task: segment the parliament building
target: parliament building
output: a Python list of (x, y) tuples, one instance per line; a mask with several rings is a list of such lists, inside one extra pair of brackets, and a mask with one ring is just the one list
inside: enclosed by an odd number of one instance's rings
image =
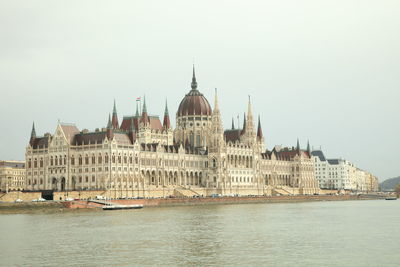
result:
[(140, 113), (137, 106), (135, 115), (124, 116), (120, 124), (114, 100), (113, 113), (109, 116), (107, 127), (91, 131), (78, 129), (74, 124), (58, 123), (54, 133), (37, 137), (34, 124), (26, 151), (26, 190), (31, 191), (72, 192), (103, 191), (109, 193), (111, 197), (159, 197), (178, 196), (183, 197), (206, 196), (215, 194), (226, 195), (267, 195), (312, 194), (319, 193), (319, 187), (315, 175), (309, 146), (304, 151), (299, 146), (288, 148), (276, 147), (267, 151), (259, 117), (256, 129), (250, 98), (242, 127), (235, 127), (232, 121), (232, 128), (224, 131), (216, 90), (213, 109), (206, 98), (198, 89), (194, 68), (191, 89), (183, 98), (176, 113), (176, 128), (172, 129), (167, 103), (162, 122), (158, 116), (149, 115), (145, 98)]

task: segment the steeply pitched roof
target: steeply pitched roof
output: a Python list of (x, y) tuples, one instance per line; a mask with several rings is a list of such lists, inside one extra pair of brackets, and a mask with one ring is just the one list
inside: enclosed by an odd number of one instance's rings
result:
[(240, 139), (241, 131), (240, 129), (235, 129), (233, 130), (225, 130), (224, 133), (225, 139), (228, 143), (229, 141), (231, 142), (235, 142)]
[(316, 151), (312, 151), (311, 154), (312, 156), (319, 157), (320, 161), (326, 161), (326, 159), (322, 151), (320, 150), (314, 150)]
[(75, 135), (80, 133), (79, 129), (73, 124), (69, 124), (63, 123), (59, 125), (61, 126), (61, 127), (67, 140), (68, 143), (69, 141), (69, 144), (72, 144), (73, 138), (74, 140)]

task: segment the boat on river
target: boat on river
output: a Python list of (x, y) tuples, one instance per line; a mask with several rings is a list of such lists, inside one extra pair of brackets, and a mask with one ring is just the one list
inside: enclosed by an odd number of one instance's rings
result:
[(106, 205), (102, 207), (104, 211), (105, 210), (116, 210), (133, 209), (139, 209), (143, 208), (143, 205), (139, 204), (135, 204), (137, 205)]
[(385, 200), (397, 200), (397, 197), (386, 197)]

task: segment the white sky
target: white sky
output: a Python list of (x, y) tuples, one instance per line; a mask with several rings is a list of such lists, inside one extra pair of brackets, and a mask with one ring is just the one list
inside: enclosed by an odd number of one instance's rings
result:
[(105, 126), (115, 97), (120, 118), (134, 112), (135, 98), (145, 93), (150, 114), (163, 114), (165, 98), (168, 97), (170, 114), (175, 125), (175, 113), (181, 100), (190, 88), (192, 63), (195, 59), (199, 89), (213, 105), (214, 87), (218, 88), (220, 105), (225, 126), (230, 128), (231, 118), (246, 111), (247, 95), (251, 95), (255, 116), (260, 114), (267, 145), (270, 150), (275, 144), (294, 146), (298, 137), (304, 148), (308, 138), (314, 147), (321, 147), (328, 158), (343, 157), (383, 179), (400, 175), (399, 151), (400, 115), (400, 0), (371, 1), (339, 0), (331, 1), (309, 0), (219, 1), (203, 0), (199, 1), (0, 1), (0, 141), (0, 159), (23, 159), (33, 120), (39, 135), (54, 131), (58, 120), (76, 123), (78, 127), (92, 129)]

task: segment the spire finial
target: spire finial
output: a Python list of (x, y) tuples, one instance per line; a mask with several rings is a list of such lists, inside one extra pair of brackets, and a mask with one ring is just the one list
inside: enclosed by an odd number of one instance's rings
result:
[(219, 110), (218, 101), (217, 88), (215, 88), (215, 100), (214, 107), (214, 111)]
[(165, 110), (164, 114), (165, 116), (169, 116), (168, 106), (167, 99), (166, 97), (165, 106)]
[(142, 113), (146, 113), (145, 112), (147, 113), (146, 98), (144, 94), (143, 104)]
[(111, 129), (112, 128), (111, 119), (111, 114), (109, 114), (108, 122), (107, 125), (107, 129)]
[(232, 116), (232, 130), (236, 129), (235, 128), (234, 123), (234, 118)]
[(195, 73), (195, 67), (193, 63), (193, 73), (191, 86), (192, 90), (197, 90), (197, 83)]
[(296, 148), (299, 152), (300, 148), (299, 140), (297, 137), (297, 144)]
[(258, 124), (257, 133), (257, 137), (260, 141), (263, 137), (263, 136), (261, 124), (260, 119), (260, 115), (258, 115)]
[(114, 98), (113, 110), (113, 114), (117, 114), (116, 106), (116, 102)]
[(307, 140), (307, 152), (310, 153), (311, 152), (309, 140)]
[(35, 138), (36, 136), (35, 126), (34, 122), (33, 122), (31, 134), (31, 138)]
[(138, 102), (137, 100), (136, 103), (136, 108), (135, 117), (138, 117), (139, 115)]

